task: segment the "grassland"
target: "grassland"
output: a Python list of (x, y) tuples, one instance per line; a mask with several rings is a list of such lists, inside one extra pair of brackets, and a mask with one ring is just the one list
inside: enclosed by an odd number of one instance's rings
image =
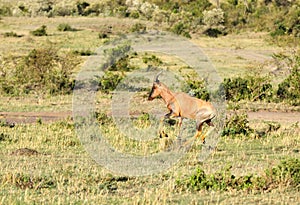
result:
[[(16, 124), (13, 128), (3, 122), (0, 127), (0, 204), (160, 204), (296, 204), (300, 202), (299, 187), (292, 186), (287, 179), (271, 185), (266, 190), (248, 189), (243, 190), (229, 189), (224, 191), (214, 190), (205, 190), (195, 191), (179, 188), (177, 182), (186, 180), (200, 168), (210, 175), (230, 166), (232, 175), (243, 176), (252, 174), (264, 177), (265, 169), (278, 165), (282, 159), (291, 158), (299, 158), (300, 143), (299, 126), (296, 121), (290, 120), (284, 122), (280, 121), (281, 127), (277, 130), (272, 130), (262, 137), (248, 136), (225, 137), (221, 138), (215, 151), (201, 164), (198, 159), (202, 145), (199, 141), (195, 141), (191, 149), (183, 159), (169, 170), (149, 176), (138, 177), (130, 177), (111, 172), (103, 168), (93, 161), (82, 145), (76, 135), (73, 121), (69, 119), (63, 119), (57, 122), (47, 123), (38, 118), (35, 123), (27, 124)], [(12, 31), (24, 36), (17, 38), (0, 36), (0, 55), (24, 55), (34, 48), (52, 44), (64, 51), (85, 50), (94, 50), (105, 42), (97, 36), (109, 30), (112, 37), (125, 32), (130, 32), (130, 28), (139, 20), (112, 18), (75, 17), (47, 18), (43, 17), (29, 18), (3, 17), (0, 21), (0, 34)], [(211, 38), (194, 36), (192, 41), (203, 49), (217, 69), (221, 77), (227, 77), (249, 73), (258, 68), (267, 73), (273, 68), (265, 65), (272, 64), (271, 55), (275, 52), (281, 52), (283, 48), (280, 48), (266, 41), (267, 33), (242, 33), (233, 34), (219, 38)], [(26, 96), (1, 96), (0, 111), (13, 112), (28, 111), (35, 112), (44, 111), (49, 112), (72, 111), (72, 95), (54, 96), (43, 96), (31, 94)], [(113, 124), (107, 123), (102, 128), (112, 140), (117, 139), (114, 143), (126, 146), (127, 141), (116, 134), (116, 128)], [(249, 125), (257, 131), (268, 129), (269, 122), (262, 120), (252, 120)], [(31, 36), (29, 32), (41, 26), (46, 24), (48, 36), (38, 37)], [(79, 30), (72, 32), (57, 32), (57, 26), (62, 23), (67, 23)], [(98, 104), (106, 104), (98, 108), (105, 108), (109, 111), (110, 96), (99, 95)], [(245, 103), (244, 108), (251, 108), (259, 106), (262, 110), (265, 104)], [(39, 153), (34, 153), (17, 150), (25, 147), (35, 150)], [(143, 22), (147, 24), (147, 29), (155, 29), (155, 23)], [(74, 75), (79, 71), (80, 66), (74, 69)], [(86, 61), (86, 57), (82, 57), (82, 62)], [(272, 121), (278, 121), (276, 115)]]

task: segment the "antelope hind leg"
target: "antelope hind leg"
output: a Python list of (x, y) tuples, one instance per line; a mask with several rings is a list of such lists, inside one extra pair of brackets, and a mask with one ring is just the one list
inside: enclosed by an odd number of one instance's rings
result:
[(197, 130), (196, 135), (195, 133), (194, 138), (196, 138), (196, 139), (200, 137), (201, 137), (201, 140), (204, 145), (205, 143), (205, 141), (206, 135), (202, 133), (202, 131)]

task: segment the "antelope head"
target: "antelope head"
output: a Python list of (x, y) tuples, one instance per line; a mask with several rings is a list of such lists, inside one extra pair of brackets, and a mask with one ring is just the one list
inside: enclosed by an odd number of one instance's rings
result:
[(153, 85), (151, 91), (149, 95), (148, 100), (151, 101), (156, 97), (160, 95), (162, 90), (161, 89), (161, 84), (158, 78), (159, 76), (162, 72), (161, 70), (154, 78), (153, 83)]

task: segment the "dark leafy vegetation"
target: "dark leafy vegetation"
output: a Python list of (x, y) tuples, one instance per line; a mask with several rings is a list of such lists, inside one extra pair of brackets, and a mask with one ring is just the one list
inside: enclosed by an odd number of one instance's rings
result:
[(254, 131), (249, 125), (248, 115), (245, 113), (237, 113), (237, 112), (226, 117), (225, 126), (223, 129), (222, 136), (235, 137), (241, 137), (246, 136), (246, 137), (253, 133), (254, 133)]
[(82, 49), (84, 50), (75, 50), (74, 49), (73, 54), (83, 56), (88, 56), (95, 55), (95, 52), (94, 52), (89, 49), (84, 49), (86, 50)]
[(72, 28), (69, 24), (65, 23), (61, 23), (63, 24), (59, 24), (57, 28), (58, 31), (64, 31), (62, 32), (71, 31), (76, 31), (79, 29)]
[(5, 37), (13, 37), (18, 38), (23, 36), (24, 35), (19, 35), (16, 33), (12, 31), (10, 32), (6, 32), (2, 35)]
[(246, 100), (255, 101), (262, 100), (269, 101), (272, 99), (274, 91), (269, 79), (265, 76), (254, 75), (250, 76), (243, 77), (229, 78), (225, 78), (223, 81), (222, 86), (225, 92), (226, 98), (227, 100), (234, 101)]
[(300, 72), (299, 67), (296, 67), (292, 69), (291, 73), (283, 82), (278, 85), (278, 89), (276, 95), (277, 93), (278, 98), (284, 101), (287, 101), (289, 104), (294, 105), (300, 105)]
[(37, 29), (30, 32), (33, 36), (47, 36), (47, 26), (43, 25), (41, 27)]
[(186, 75), (184, 84), (182, 86), (182, 91), (187, 93), (190, 95), (203, 100), (209, 100), (210, 96), (207, 88), (206, 87), (206, 83), (204, 79), (200, 79), (196, 77), (198, 76), (196, 75), (190, 74), (192, 75)]
[(80, 61), (73, 55), (68, 53), (60, 54), (58, 49), (53, 48), (52, 45), (44, 48), (33, 49), (28, 55), (16, 58), (14, 57), (8, 57), (2, 60), (2, 63), (0, 68), (1, 76), (0, 75), (1, 92), (5, 94), (18, 95), (32, 93), (57, 94), (66, 94), (72, 91), (74, 84), (74, 80), (72, 77), (72, 71)]
[(125, 76), (124, 75), (124, 74), (117, 72), (107, 71), (101, 78), (100, 77), (98, 81), (99, 83), (99, 90), (105, 93), (108, 93), (116, 89), (117, 86)]
[(229, 166), (225, 167), (224, 169), (218, 172), (211, 174), (206, 174), (201, 168), (197, 168), (194, 174), (184, 179), (178, 179), (176, 188), (182, 190), (196, 191), (205, 190), (227, 191), (230, 190), (243, 190), (251, 192), (256, 191), (262, 192), (267, 190), (274, 189), (284, 186), (291, 189), (299, 189), (300, 179), (300, 160), (293, 158), (283, 160), (276, 166), (265, 170), (264, 174), (260, 176), (251, 174), (242, 176), (236, 176), (232, 174), (230, 170), (232, 168)]
[(130, 64), (130, 59), (133, 55), (137, 55), (133, 53), (131, 53), (132, 49), (130, 45), (126, 44), (124, 44), (111, 49), (108, 49), (104, 51), (107, 57), (107, 62), (104, 66), (105, 71), (104, 75), (97, 80), (99, 83), (99, 90), (105, 93), (108, 93), (116, 89), (116, 88), (121, 81), (126, 75), (126, 72), (132, 71), (132, 70), (136, 69), (135, 67)]
[(141, 34), (146, 32), (146, 25), (141, 23), (137, 23), (133, 25), (130, 30), (132, 32), (141, 33)]

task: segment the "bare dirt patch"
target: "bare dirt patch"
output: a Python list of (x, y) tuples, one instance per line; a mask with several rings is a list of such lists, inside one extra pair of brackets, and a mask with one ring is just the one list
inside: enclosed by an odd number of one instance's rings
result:
[(22, 124), (23, 123), (34, 123), (40, 120), (43, 122), (50, 122), (71, 118), (72, 114), (72, 112), (70, 111), (63, 111), (61, 112), (0, 112), (0, 119), (4, 120), (8, 123)]
[[(26, 123), (36, 123), (39, 119), (43, 122), (52, 122), (60, 120), (68, 119), (72, 119), (72, 111), (63, 111), (61, 112), (0, 112), (0, 119), (5, 121), (9, 123), (19, 124)], [(293, 112), (273, 111), (262, 110), (254, 112), (250, 111), (248, 112), (248, 116), (250, 121), (258, 120), (261, 121), (271, 121), (278, 122), (293, 123), (300, 122), (300, 112)]]
[(12, 152), (11, 151), (11, 155), (20, 155), (29, 156), (41, 154), (39, 152), (33, 149), (27, 148), (21, 148), (16, 150)]
[(253, 112), (248, 112), (249, 121), (250, 120), (260, 120), (271, 121), (280, 122), (295, 123), (300, 121), (300, 112), (293, 112), (271, 111), (259, 110), (261, 111)]

